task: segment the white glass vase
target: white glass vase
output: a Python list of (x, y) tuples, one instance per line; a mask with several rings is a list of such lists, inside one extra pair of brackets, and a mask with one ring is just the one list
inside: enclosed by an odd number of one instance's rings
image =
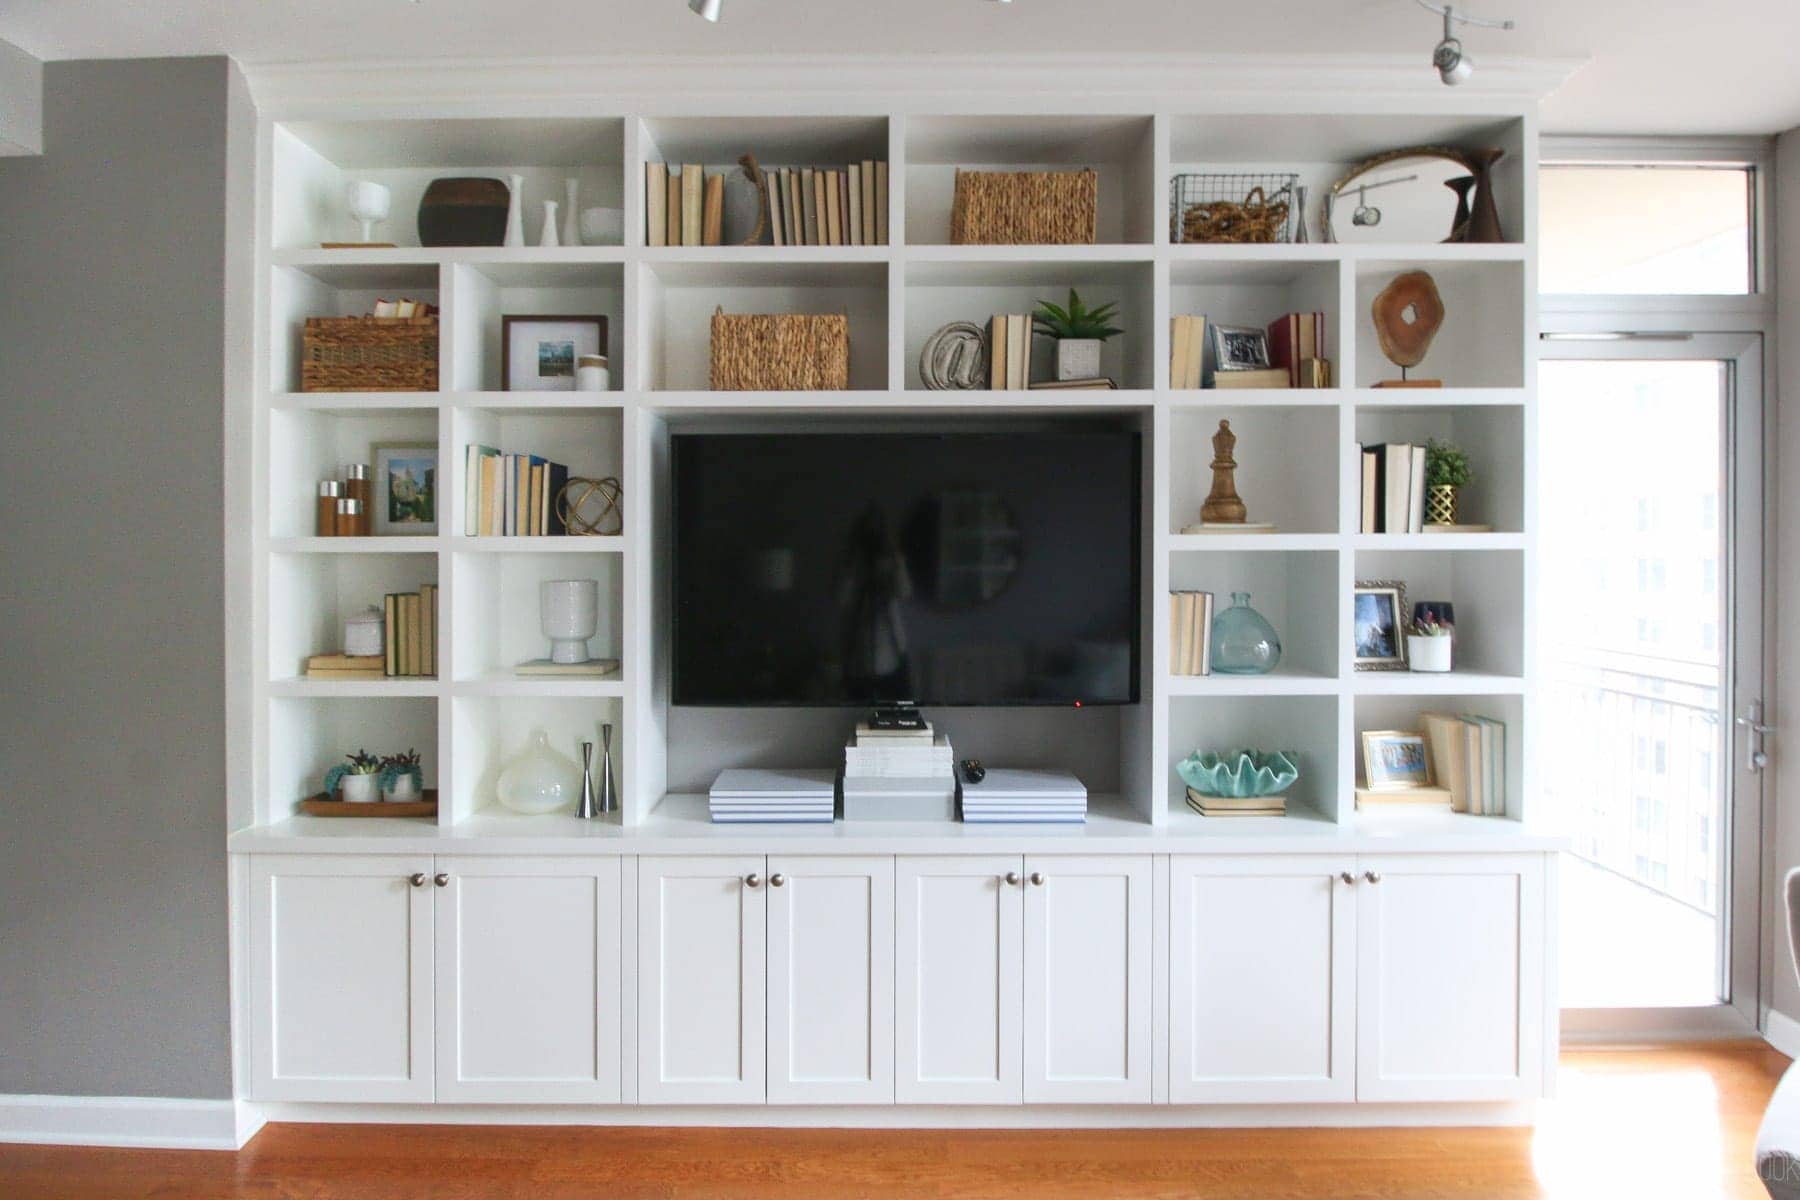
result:
[(537, 730), (532, 735), (530, 745), (502, 771), (497, 781), (497, 796), (503, 806), (519, 814), (538, 815), (574, 809), (580, 793), (581, 770), (573, 760), (556, 752), (550, 745), (545, 731)]

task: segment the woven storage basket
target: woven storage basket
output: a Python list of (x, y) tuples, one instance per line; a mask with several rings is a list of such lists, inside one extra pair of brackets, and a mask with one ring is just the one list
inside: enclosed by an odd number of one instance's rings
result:
[(729, 315), (717, 310), (712, 318), (710, 387), (717, 391), (843, 390), (848, 387), (849, 332), (847, 315), (818, 314)]
[(366, 317), (307, 319), (304, 326), (301, 384), (302, 392), (383, 391), (435, 391), (438, 387), (439, 322), (437, 317), (384, 318)]
[(1091, 169), (1066, 172), (1005, 172), (957, 171), (951, 222), (952, 243), (958, 244), (1094, 244), (1096, 237), (1098, 175)]

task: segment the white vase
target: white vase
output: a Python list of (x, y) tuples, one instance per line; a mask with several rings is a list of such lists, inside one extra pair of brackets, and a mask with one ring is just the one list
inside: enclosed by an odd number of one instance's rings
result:
[(375, 774), (344, 774), (339, 781), (343, 801), (347, 803), (371, 803), (378, 802), (380, 798), (379, 785), (379, 776)]
[(1452, 650), (1453, 638), (1449, 636), (1425, 636), (1409, 634), (1407, 638), (1408, 664), (1412, 671), (1442, 673), (1452, 671)]
[(524, 247), (525, 241), (522, 206), (523, 202), (523, 176), (513, 173), (509, 178), (509, 201), (504, 246), (509, 247)]
[(1098, 378), (1100, 374), (1101, 349), (1102, 343), (1100, 339), (1080, 339), (1066, 338), (1056, 340), (1055, 367), (1057, 381)]
[(400, 803), (417, 801), (422, 797), (417, 776), (407, 773), (397, 777), (393, 788), (382, 793), (382, 801)]
[(565, 179), (565, 202), (563, 207), (560, 240), (561, 244), (567, 246), (577, 246), (581, 244), (579, 231), (580, 213), (578, 206), (578, 179), (571, 177)]
[(617, 208), (598, 206), (585, 209), (580, 215), (580, 232), (583, 243), (590, 245), (620, 245), (623, 240), (623, 211)]
[(542, 230), (539, 244), (543, 247), (555, 247), (559, 245), (557, 224), (558, 202), (553, 200), (545, 200), (544, 205), (544, 214)]
[(543, 634), (552, 641), (551, 662), (567, 664), (588, 662), (588, 640), (596, 634), (598, 614), (598, 582), (591, 579), (543, 581), (540, 586), (540, 617)]
[(577, 763), (551, 749), (544, 731), (533, 732), (531, 745), (501, 772), (496, 785), (498, 799), (505, 808), (524, 814), (536, 815), (574, 809), (579, 797), (581, 773)]

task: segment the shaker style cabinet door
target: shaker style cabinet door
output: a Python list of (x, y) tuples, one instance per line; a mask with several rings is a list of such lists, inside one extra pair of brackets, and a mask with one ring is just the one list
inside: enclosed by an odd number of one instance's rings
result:
[(615, 1103), (620, 1100), (621, 926), (620, 862), (615, 858), (438, 857), (435, 877), (437, 960), (437, 1097), (439, 1101), (474, 1103)]
[(1058, 1103), (1150, 1103), (1153, 1099), (1152, 1022), (1152, 869), (1148, 855), (1029, 857), (1025, 860), (1023, 1010), (1025, 1101)]
[(429, 856), (282, 856), (253, 857), (250, 874), (254, 1099), (261, 1101), (382, 1101), (427, 1102), (433, 1101), (433, 862)]
[(1366, 855), (1358, 859), (1358, 1098), (1365, 1101), (1506, 1100), (1533, 1098), (1541, 1092), (1545, 1011), (1543, 959), (1544, 885), (1542, 857), (1534, 854)]
[(1170, 860), (1169, 1077), (1171, 1103), (1327, 1102), (1355, 1099), (1357, 892), (1352, 857), (1260, 856), (1175, 856)]
[(894, 1102), (894, 859), (890, 857), (771, 857), (768, 861), (768, 1094), (770, 1103), (821, 1104)]
[(697, 1104), (764, 1103), (765, 1096), (765, 937), (767, 884), (762, 856), (646, 856), (639, 859), (638, 934), (638, 1095), (641, 1103)]
[(1018, 856), (900, 857), (896, 865), (897, 984), (896, 1025), (896, 1101), (915, 1104), (1018, 1103), (1023, 1099), (1021, 1039), (1023, 864)]

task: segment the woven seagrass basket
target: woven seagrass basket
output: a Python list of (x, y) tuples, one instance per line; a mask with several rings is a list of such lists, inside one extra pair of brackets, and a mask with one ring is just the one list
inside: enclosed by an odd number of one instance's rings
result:
[(721, 309), (712, 316), (710, 386), (716, 391), (774, 391), (845, 390), (848, 386), (849, 331), (847, 315), (817, 314), (727, 315)]
[(301, 372), (301, 392), (393, 391), (437, 391), (439, 324), (437, 317), (384, 318), (366, 317), (308, 318), (304, 325)]
[(1065, 172), (1009, 172), (957, 171), (951, 221), (951, 235), (953, 244), (1093, 244), (1096, 240), (1098, 179), (1095, 171), (1088, 169)]

